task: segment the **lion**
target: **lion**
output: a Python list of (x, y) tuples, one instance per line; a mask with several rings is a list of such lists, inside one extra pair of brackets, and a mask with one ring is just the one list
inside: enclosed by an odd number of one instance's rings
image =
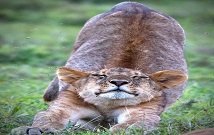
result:
[(157, 126), (160, 120), (160, 116), (163, 111), (180, 97), (185, 87), (188, 78), (187, 71), (187, 67), (183, 53), (185, 36), (184, 31), (177, 21), (170, 17), (149, 8), (140, 3), (134, 2), (123, 2), (116, 5), (109, 11), (98, 15), (87, 21), (77, 37), (72, 53), (65, 66), (57, 69), (57, 75), (48, 87), (44, 96), (45, 101), (50, 101), (48, 110), (40, 112), (35, 116), (32, 126), (26, 128), (26, 134), (41, 134), (44, 132), (55, 132), (64, 128), (69, 122), (75, 127), (79, 127), (89, 129), (94, 131), (99, 127), (109, 128), (112, 133), (133, 127), (142, 128), (146, 130), (152, 130)]

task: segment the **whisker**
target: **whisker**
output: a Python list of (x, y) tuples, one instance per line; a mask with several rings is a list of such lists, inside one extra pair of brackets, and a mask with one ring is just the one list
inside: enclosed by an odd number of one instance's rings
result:
[(79, 127), (80, 128), (82, 128), (91, 122), (97, 122), (94, 120), (98, 120), (99, 117), (101, 117), (101, 115), (98, 115), (98, 116), (92, 119)]
[(126, 105), (125, 108), (128, 113), (129, 117), (131, 117), (130, 111), (128, 109)]

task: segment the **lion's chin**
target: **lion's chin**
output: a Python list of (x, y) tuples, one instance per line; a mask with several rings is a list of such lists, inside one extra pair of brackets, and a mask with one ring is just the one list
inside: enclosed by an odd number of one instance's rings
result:
[(119, 92), (117, 91), (111, 91), (113, 92), (101, 93), (100, 92), (99, 97), (101, 97), (109, 99), (117, 99), (115, 100), (128, 99), (136, 97), (135, 96), (135, 95), (120, 91)]

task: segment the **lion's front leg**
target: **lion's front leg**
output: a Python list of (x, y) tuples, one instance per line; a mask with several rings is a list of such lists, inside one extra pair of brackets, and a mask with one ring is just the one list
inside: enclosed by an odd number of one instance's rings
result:
[(155, 128), (153, 127), (156, 127), (160, 120), (160, 117), (158, 115), (150, 114), (144, 114), (140, 112), (137, 113), (139, 114), (128, 114), (131, 116), (125, 116), (128, 118), (126, 118), (122, 121), (118, 121), (120, 122), (109, 129), (111, 130), (109, 131), (114, 132), (122, 130), (132, 129), (133, 127), (133, 129), (137, 128), (135, 129), (151, 130)]
[(48, 110), (37, 113), (35, 117), (34, 118), (32, 126), (25, 126), (14, 129), (11, 132), (11, 134), (18, 135), (25, 135), (23, 134), (32, 135), (40, 135), (43, 133), (52, 133), (56, 132), (56, 131), (64, 128), (70, 119), (71, 115), (71, 108), (62, 108), (64, 107), (50, 105), (49, 109)]
[(82, 118), (86, 117), (91, 114), (95, 114), (93, 112), (93, 107), (92, 107), (88, 104), (82, 101), (74, 92), (67, 90), (65, 90), (60, 93), (57, 99), (52, 102), (49, 107), (47, 111), (43, 111), (38, 113), (34, 118), (33, 124), (32, 125), (26, 132), (30, 135), (36, 135), (44, 132), (49, 133), (51, 133), (64, 129), (69, 122), (73, 125), (75, 125), (78, 120)]
[[(53, 133), (66, 127), (66, 126), (70, 119), (73, 112), (74, 113), (71, 108), (67, 107), (62, 107), (62, 105), (57, 106), (55, 105), (51, 105), (48, 110), (40, 112), (37, 114), (36, 115), (34, 118), (32, 126), (27, 129), (26, 132), (29, 135), (39, 135), (45, 132), (46, 133)], [(74, 120), (73, 122), (75, 122)]]
[(64, 128), (68, 122), (71, 115), (71, 111), (66, 110), (66, 108), (65, 107), (63, 111), (63, 108), (56, 108), (56, 110), (50, 110), (39, 112), (35, 117), (32, 125), (27, 131), (28, 134), (33, 134), (31, 133), (39, 132), (43, 133), (44, 132), (48, 133), (52, 133), (56, 131)]
[(164, 109), (163, 102), (162, 98), (158, 98), (160, 99), (156, 99), (147, 103), (143, 103), (135, 107), (128, 107), (124, 108), (124, 111), (118, 117), (118, 124), (115, 125), (111, 128), (110, 129), (111, 132), (115, 132), (121, 130), (125, 130), (131, 128), (135, 128), (142, 129), (148, 131), (153, 130), (159, 123), (160, 119), (160, 115), (161, 113)]

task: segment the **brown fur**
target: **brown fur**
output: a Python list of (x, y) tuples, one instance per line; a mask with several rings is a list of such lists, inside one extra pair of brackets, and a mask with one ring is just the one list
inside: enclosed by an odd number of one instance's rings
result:
[[(172, 18), (150, 9), (139, 3), (131, 2), (124, 2), (115, 6), (108, 12), (95, 16), (86, 23), (79, 34), (72, 53), (65, 66), (68, 68), (62, 68), (58, 70), (58, 76), (50, 84), (44, 96), (45, 101), (52, 101), (48, 110), (37, 114), (34, 120), (32, 127), (38, 127), (43, 130), (56, 130), (64, 128), (70, 120), (73, 124), (84, 123), (91, 129), (95, 128), (99, 122), (102, 126), (106, 126), (112, 124), (110, 130), (113, 132), (119, 129), (125, 129), (131, 126), (142, 127), (142, 123), (147, 130), (154, 128), (159, 122), (161, 112), (169, 105), (176, 101), (183, 91), (185, 84), (187, 69), (183, 53), (184, 36), (184, 32), (180, 25)], [(120, 81), (124, 81), (129, 94), (123, 92), (119, 96), (105, 95), (109, 93), (108, 88), (112, 87), (115, 80)], [(144, 75), (148, 76), (147, 80), (141, 78), (135, 85), (132, 77), (135, 73), (137, 77)], [(109, 80), (101, 84), (93, 74), (98, 74), (98, 77), (102, 78), (104, 73)], [(96, 124), (84, 122), (87, 119), (96, 119)], [(97, 99), (95, 96), (98, 91)]]
[[(153, 129), (160, 122), (160, 113), (164, 110), (166, 102), (163, 92), (164, 88), (170, 88), (183, 83), (186, 79), (186, 75), (181, 72), (182, 71), (167, 70), (156, 72), (152, 74), (145, 74), (140, 71), (123, 68), (112, 68), (94, 72), (87, 72), (77, 71), (66, 67), (58, 68), (57, 74), (59, 79), (72, 85), (67, 89), (60, 92), (57, 99), (50, 103), (49, 109), (47, 111), (41, 112), (36, 115), (32, 126), (43, 131), (55, 132), (57, 130), (65, 128), (69, 121), (75, 126), (81, 123), (81, 127), (94, 130), (100, 126), (108, 128), (110, 127), (110, 131), (114, 132), (125, 129), (129, 127), (143, 128), (147, 130)], [(90, 121), (95, 120), (96, 122)]]
[[(151, 73), (167, 69), (176, 69), (187, 73), (187, 69), (183, 53), (184, 36), (184, 32), (180, 25), (172, 18), (150, 9), (139, 3), (131, 2), (124, 2), (115, 6), (108, 12), (95, 16), (86, 23), (80, 32), (75, 44), (72, 54), (65, 65), (68, 67), (84, 71), (96, 71), (104, 68), (121, 67), (140, 70), (146, 73)], [(67, 85), (55, 79), (49, 86), (44, 96), (45, 101), (51, 101), (55, 99), (59, 90), (67, 89)], [(182, 86), (172, 89), (174, 90), (169, 89), (165, 91), (167, 100), (167, 106), (176, 101), (177, 98), (181, 95), (185, 85), (180, 85)]]

